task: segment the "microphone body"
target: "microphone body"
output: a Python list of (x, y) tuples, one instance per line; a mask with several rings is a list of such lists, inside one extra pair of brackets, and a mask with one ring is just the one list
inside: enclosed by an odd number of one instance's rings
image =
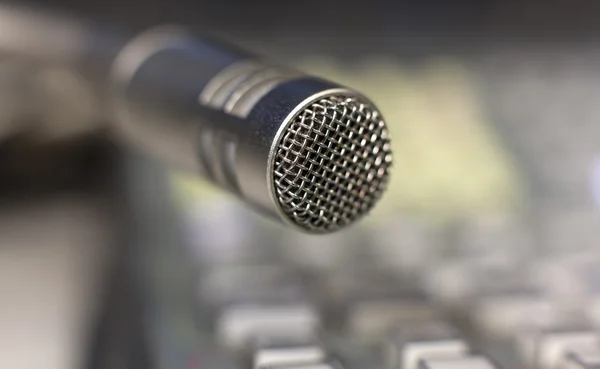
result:
[[(110, 112), (111, 129), (120, 139), (162, 159), (171, 165), (197, 173), (221, 188), (232, 193), (261, 211), (303, 231), (314, 233), (332, 232), (351, 224), (369, 211), (381, 196), (388, 182), (392, 159), (388, 131), (379, 111), (369, 100), (356, 91), (268, 61), (251, 53), (214, 39), (194, 37), (183, 29), (173, 27), (157, 27), (128, 40), (111, 37), (111, 42), (99, 42), (106, 54), (98, 50), (89, 53), (89, 45), (77, 43), (81, 52), (70, 52), (84, 61), (97, 54), (93, 73), (82, 68), (91, 78), (93, 88)], [(102, 39), (92, 33), (87, 39)]]

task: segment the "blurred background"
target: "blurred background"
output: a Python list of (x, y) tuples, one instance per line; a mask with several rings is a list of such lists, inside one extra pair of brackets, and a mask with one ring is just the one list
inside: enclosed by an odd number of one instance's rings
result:
[[(417, 364), (390, 362), (380, 347), (393, 344), (401, 358), (413, 336), (390, 337), (391, 332), (420, 321), (453, 325), (466, 346), (491, 361), (487, 365), (510, 368), (562, 368), (564, 354), (547, 354), (543, 338), (532, 338), (535, 350), (526, 344), (534, 332), (546, 332), (572, 354), (581, 346), (598, 346), (595, 330), (600, 321), (600, 66), (600, 3), (592, 0), (512, 1), (473, 0), (369, 1), (162, 0), (96, 1), (49, 0), (30, 3), (134, 31), (165, 23), (186, 25), (202, 34), (216, 35), (312, 73), (358, 89), (378, 104), (390, 128), (395, 160), (390, 188), (376, 210), (358, 226), (329, 236), (308, 236), (267, 221), (193, 176), (178, 173), (112, 144), (95, 125), (99, 111), (76, 76), (63, 69), (14, 61), (7, 55), (0, 60), (0, 128), (31, 126), (34, 133), (15, 134), (0, 144), (0, 319), (0, 368), (198, 368), (259, 366), (257, 357), (275, 342), (293, 347), (322, 347), (327, 365), (406, 369)], [(54, 121), (68, 128), (63, 134), (52, 129)]]

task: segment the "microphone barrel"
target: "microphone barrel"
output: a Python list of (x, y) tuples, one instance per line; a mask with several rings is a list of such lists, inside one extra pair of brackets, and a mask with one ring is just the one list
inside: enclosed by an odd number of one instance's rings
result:
[(162, 27), (147, 32), (133, 39), (118, 55), (112, 69), (110, 94), (116, 114), (115, 129), (128, 141), (167, 160), (172, 165), (196, 172), (260, 210), (301, 230), (313, 233), (331, 232), (350, 224), (370, 210), (386, 187), (391, 159), (388, 132), (380, 114), (369, 100), (355, 91), (321, 79), (307, 76), (291, 68), (266, 61), (259, 57), (216, 40), (195, 38), (180, 28)]
[[(0, 6), (0, 28), (19, 37), (0, 37), (0, 51), (14, 57), (62, 67), (80, 75), (84, 90), (92, 97), (102, 119), (110, 124), (109, 129), (126, 144), (134, 146), (178, 168), (194, 172), (235, 195), (258, 210), (306, 232), (321, 233), (333, 232), (352, 223), (368, 213), (386, 189), (392, 159), (387, 128), (380, 113), (372, 103), (358, 92), (328, 81), (312, 77), (217, 40), (195, 37), (179, 27), (157, 27), (134, 37), (107, 31), (88, 22), (18, 7)], [(79, 107), (82, 93), (71, 93), (73, 108)]]

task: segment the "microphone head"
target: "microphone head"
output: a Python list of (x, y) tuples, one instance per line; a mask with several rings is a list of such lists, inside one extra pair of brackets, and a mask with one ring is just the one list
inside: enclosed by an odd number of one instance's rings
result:
[(273, 189), (278, 206), (285, 217), (299, 227), (312, 232), (331, 232), (349, 225), (371, 210), (384, 192), (388, 182), (392, 159), (388, 130), (380, 112), (368, 101), (355, 95), (337, 93), (321, 97), (305, 106), (289, 120), (274, 148), (271, 172)]
[(236, 157), (235, 170), (240, 192), (246, 199), (273, 213), (286, 222), (301, 230), (312, 233), (327, 233), (336, 231), (358, 220), (372, 209), (384, 192), (388, 183), (392, 164), (392, 154), (388, 129), (380, 112), (367, 98), (352, 90), (320, 79), (309, 77), (300, 77), (281, 82), (252, 100), (256, 101), (244, 120), (250, 133), (240, 141)]

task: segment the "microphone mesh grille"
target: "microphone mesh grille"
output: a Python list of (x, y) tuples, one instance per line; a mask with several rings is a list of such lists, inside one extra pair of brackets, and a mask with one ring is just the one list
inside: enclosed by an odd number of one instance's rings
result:
[(362, 216), (372, 208), (384, 191), (388, 182), (392, 159), (388, 130), (379, 112), (369, 103), (350, 96), (328, 96), (310, 104), (290, 122), (279, 143), (276, 151), (273, 170), (274, 187), (277, 198), (284, 213), (296, 224), (310, 231), (327, 232), (346, 226)]

